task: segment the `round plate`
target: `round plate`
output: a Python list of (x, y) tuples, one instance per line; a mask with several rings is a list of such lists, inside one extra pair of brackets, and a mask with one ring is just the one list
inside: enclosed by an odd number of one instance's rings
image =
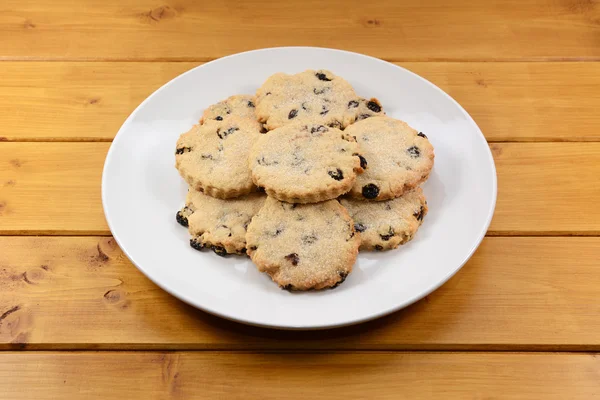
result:
[[(255, 325), (288, 329), (310, 329), (342, 326), (377, 318), (407, 306), (433, 291), (454, 275), (473, 253), (485, 235), (494, 211), (496, 196), (496, 174), (492, 155), (483, 135), (473, 120), (461, 106), (439, 88), (413, 73), (382, 60), (350, 52), (319, 48), (296, 48), (292, 47), (257, 50), (229, 56), (200, 66), (177, 77), (152, 94), (133, 112), (120, 129), (106, 158), (102, 182), (102, 200), (107, 221), (116, 240), (129, 259), (147, 276), (163, 289), (182, 300), (207, 312), (233, 320)], [(272, 74), (277, 72), (296, 73), (308, 69), (328, 69), (349, 81), (360, 96), (379, 98), (389, 116), (403, 120), (413, 127), (427, 134), (435, 149), (435, 165), (429, 180), (423, 186), (429, 205), (429, 212), (414, 240), (396, 250), (378, 253), (360, 253), (352, 274), (336, 289), (317, 292), (292, 293), (279, 289), (266, 274), (261, 274), (249, 260), (243, 257), (222, 258), (211, 252), (197, 252), (190, 247), (188, 232), (176, 223), (175, 214), (184, 204), (187, 187), (175, 168), (175, 145), (179, 136), (198, 121), (206, 107), (233, 94), (252, 94)]]

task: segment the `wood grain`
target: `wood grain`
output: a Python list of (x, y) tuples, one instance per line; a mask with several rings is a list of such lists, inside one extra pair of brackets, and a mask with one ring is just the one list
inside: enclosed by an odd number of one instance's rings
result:
[(471, 260), (446, 284), (423, 300), (408, 308), (384, 318), (357, 326), (316, 332), (287, 332), (248, 327), (211, 316), (181, 302), (155, 286), (127, 260), (111, 237), (0, 237), (0, 345), (0, 349), (93, 349), (308, 350), (524, 350), (600, 350), (600, 302), (600, 276), (598, 270), (600, 255), (600, 238), (487, 238)]
[(358, 0), (268, 2), (264, 0), (235, 4), (224, 1), (196, 2), (192, 0), (163, 1), (149, 0), (90, 0), (75, 2), (68, 0), (47, 0), (32, 2), (4, 0), (0, 17), (0, 58), (9, 60), (206, 60), (246, 50), (267, 47), (297, 45), (325, 46), (355, 51), (391, 60), (581, 60), (599, 59), (600, 7), (595, 0), (497, 0), (486, 2), (475, 0), (429, 1), (424, 3), (384, 1), (370, 3), (368, 7)]
[[(600, 235), (600, 209), (596, 206), (600, 199), (600, 185), (597, 178), (600, 174), (600, 143), (493, 143), (492, 148), (497, 166), (499, 193), (495, 215), (489, 233), (495, 235), (517, 234), (524, 235), (572, 234), (583, 235)], [(0, 234), (8, 235), (19, 234), (109, 234), (101, 206), (100, 191), (101, 172), (109, 143), (8, 143), (0, 144)]]
[[(404, 62), (398, 64), (430, 80), (458, 100), (474, 118), (489, 141), (600, 141), (600, 66), (599, 62), (575, 63), (518, 62), (514, 63)], [(176, 76), (198, 65), (198, 63), (133, 62), (2, 62), (0, 66), (0, 108), (3, 112), (0, 140), (17, 141), (108, 141), (112, 139), (129, 114), (152, 92)], [(378, 96), (377, 92), (363, 95)]]
[(287, 399), (322, 398), (325, 392), (328, 399), (396, 399), (401, 392), (402, 398), (485, 399), (586, 399), (596, 398), (600, 392), (600, 359), (594, 354), (487, 354), (474, 353), (456, 354), (449, 353), (299, 354), (254, 354), (181, 352), (171, 353), (122, 352), (80, 353), (51, 353), (8, 353), (3, 355), (0, 365), (0, 397), (13, 400), (34, 398), (38, 400), (65, 398), (103, 399), (110, 398), (137, 399), (190, 399), (201, 395), (203, 399)]

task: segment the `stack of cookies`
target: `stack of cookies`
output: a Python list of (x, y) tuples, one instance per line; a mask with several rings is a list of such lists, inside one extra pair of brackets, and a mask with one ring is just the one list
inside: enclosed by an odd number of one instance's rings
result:
[(196, 250), (211, 249), (218, 255), (248, 254), (261, 272), (266, 272), (280, 287), (289, 290), (310, 290), (336, 287), (351, 273), (359, 249), (380, 251), (394, 249), (412, 239), (427, 212), (427, 203), (419, 185), (427, 179), (433, 166), (434, 150), (426, 136), (401, 121), (386, 116), (379, 101), (359, 97), (348, 82), (326, 70), (309, 70), (295, 75), (279, 73), (272, 76), (258, 89), (256, 95), (235, 95), (208, 108), (197, 125), (178, 139), (176, 150), (176, 167), (189, 186), (186, 204), (177, 214), (177, 221), (189, 229), (191, 246)]

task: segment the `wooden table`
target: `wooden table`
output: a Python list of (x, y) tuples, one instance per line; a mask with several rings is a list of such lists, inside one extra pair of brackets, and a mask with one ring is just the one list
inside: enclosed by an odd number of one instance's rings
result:
[[(267, 1), (120, 0), (2, 0), (0, 10), (0, 399), (121, 399), (256, 398), (273, 399), (323, 396), (328, 398), (559, 399), (600, 399), (600, 306), (600, 2), (596, 0), (532, 0), (330, 1)], [(431, 80), (460, 102), (475, 119), (490, 142), (498, 170), (499, 194), (495, 216), (487, 236), (470, 262), (443, 287), (411, 307), (374, 322), (348, 328), (317, 332), (281, 332), (244, 326), (207, 315), (171, 297), (149, 281), (125, 257), (109, 234), (99, 199), (101, 171), (109, 143), (126, 117), (143, 99), (168, 80), (200, 63), (239, 51), (283, 45), (313, 45), (353, 50), (397, 63)]]

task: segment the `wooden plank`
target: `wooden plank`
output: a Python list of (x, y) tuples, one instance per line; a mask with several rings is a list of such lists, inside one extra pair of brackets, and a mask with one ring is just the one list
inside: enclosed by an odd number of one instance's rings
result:
[(103, 165), (110, 143), (0, 143), (0, 234), (107, 234), (109, 230), (104, 218), (101, 202), (101, 178)]
[(0, 349), (101, 349), (300, 350), (375, 350), (600, 350), (600, 302), (600, 275), (598, 271), (600, 256), (600, 238), (547, 238), (501, 237), (487, 238), (471, 260), (449, 282), (420, 302), (387, 317), (357, 326), (318, 332), (285, 332), (245, 326), (208, 315), (174, 298), (153, 284), (127, 260), (111, 237), (0, 237)]
[(490, 234), (544, 234), (548, 235), (565, 234), (579, 234), (600, 235), (600, 209), (596, 205), (600, 199), (600, 143), (555, 143), (503, 144), (491, 144), (497, 169), (498, 181), (498, 199), (493, 221), (490, 227)]
[[(600, 63), (561, 63), (529, 62), (518, 63), (404, 62), (398, 64), (419, 74), (435, 83), (461, 103), (474, 118), (489, 141), (600, 141), (600, 67)], [(0, 66), (0, 107), (3, 111), (0, 140), (19, 141), (41, 140), (46, 141), (107, 141), (112, 139), (129, 114), (153, 91), (176, 76), (198, 65), (194, 63), (53, 62), (2, 62)]]
[[(597, 178), (600, 174), (600, 143), (493, 143), (492, 148), (496, 160), (499, 182), (499, 193), (495, 216), (489, 234), (498, 235), (516, 234), (523, 235), (573, 234), (582, 235), (600, 235), (600, 209), (596, 205), (600, 199), (600, 186)], [(19, 234), (109, 234), (101, 206), (100, 193), (101, 172), (109, 143), (9, 143), (0, 143), (0, 234), (8, 235)]]
[(234, 5), (225, 1), (196, 2), (188, 0), (167, 3), (150, 0), (90, 0), (75, 2), (68, 0), (47, 0), (32, 2), (4, 0), (0, 17), (0, 55), (6, 60), (204, 60), (250, 49), (289, 45), (327, 46), (365, 53), (386, 59), (401, 60), (581, 60), (598, 59), (600, 55), (597, 37), (600, 32), (598, 4), (592, 0), (498, 0), (483, 2), (476, 0), (436, 0), (423, 3), (389, 0), (371, 3), (368, 8), (357, 0), (271, 2), (260, 0)]
[(13, 400), (34, 398), (38, 400), (65, 398), (105, 399), (110, 398), (141, 399), (157, 398), (182, 399), (196, 398), (200, 394), (203, 399), (283, 399), (322, 398), (325, 392), (328, 399), (396, 399), (401, 392), (402, 398), (487, 399), (591, 399), (600, 396), (600, 358), (593, 354), (568, 354), (388, 353), (347, 354), (343, 353), (297, 354), (254, 354), (179, 352), (175, 353), (133, 352), (65, 353), (6, 353), (0, 359), (0, 397)]

